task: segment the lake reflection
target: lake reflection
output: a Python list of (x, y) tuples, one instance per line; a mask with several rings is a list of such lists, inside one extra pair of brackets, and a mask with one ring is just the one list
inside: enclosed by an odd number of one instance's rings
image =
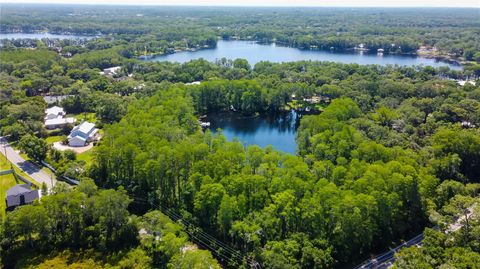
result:
[(219, 127), (227, 139), (231, 141), (236, 137), (243, 145), (257, 145), (263, 148), (271, 144), (275, 149), (289, 153), (295, 154), (296, 148), (296, 131), (299, 122), (296, 112), (292, 111), (290, 112), (278, 113), (274, 115), (270, 114), (265, 114), (255, 117), (246, 117), (238, 113), (227, 112), (223, 113), (210, 113), (205, 120), (211, 123), (210, 129), (214, 133)]
[(212, 62), (222, 58), (232, 59), (242, 58), (247, 60), (252, 66), (261, 61), (280, 62), (289, 62), (305, 60), (337, 62), (342, 63), (355, 63), (365, 65), (370, 64), (387, 65), (414, 66), (418, 65), (438, 67), (443, 66), (447, 66), (452, 69), (461, 70), (461, 66), (422, 57), (402, 55), (385, 55), (353, 53), (354, 52), (336, 52), (312, 50), (302, 50), (295, 48), (279, 46), (274, 44), (261, 44), (251, 41), (229, 41), (221, 40), (217, 42), (217, 47), (213, 49), (205, 49), (192, 52), (187, 51), (157, 56), (145, 61), (167, 61), (184, 63), (194, 59), (198, 59), (202, 58)]

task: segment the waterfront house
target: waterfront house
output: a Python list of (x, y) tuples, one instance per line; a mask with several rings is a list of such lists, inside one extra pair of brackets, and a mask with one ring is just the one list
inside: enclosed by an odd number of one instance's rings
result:
[(93, 123), (92, 123), (85, 121), (79, 125), (73, 128), (69, 136), (68, 137), (69, 145), (73, 147), (80, 147), (84, 146), (89, 142), (96, 140), (98, 137), (98, 130)]
[(121, 67), (121, 66), (117, 66), (113, 67), (104, 69), (103, 70), (100, 74), (108, 76), (112, 76), (117, 74), (120, 71)]
[(11, 210), (16, 207), (22, 205), (33, 203), (33, 202), (41, 197), (41, 193), (39, 189), (31, 189), (28, 184), (18, 184), (7, 190), (6, 196), (6, 202), (7, 210)]

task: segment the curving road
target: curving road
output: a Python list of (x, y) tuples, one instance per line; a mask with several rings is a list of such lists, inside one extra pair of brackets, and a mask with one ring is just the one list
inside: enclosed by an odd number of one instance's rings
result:
[(31, 177), (32, 179), (41, 184), (45, 183), (49, 191), (54, 186), (56, 182), (55, 178), (52, 178), (51, 175), (41, 170), (41, 167), (39, 167), (35, 164), (22, 158), (11, 146), (4, 137), (0, 137), (0, 152), (4, 155), (6, 155), (7, 159), (21, 170)]
[(405, 247), (409, 247), (415, 245), (420, 246), (423, 240), (423, 234), (419, 234), (408, 241), (400, 245), (395, 248), (388, 251), (372, 259), (370, 259), (355, 267), (355, 269), (362, 269), (366, 268), (373, 269), (381, 269), (388, 268), (392, 265), (395, 260), (395, 254), (401, 249)]
[[(423, 239), (423, 234), (419, 234), (408, 241), (398, 246), (397, 247), (375, 257), (376, 258), (369, 259), (360, 264), (353, 269), (386, 269), (392, 266), (395, 261), (395, 253), (401, 249), (405, 247), (415, 246), (421, 246)], [(474, 209), (477, 204), (475, 203), (466, 210), (465, 215), (460, 216), (454, 223), (450, 224), (448, 229), (444, 232), (447, 233), (454, 232), (461, 228), (465, 219), (471, 217), (475, 214)], [(438, 229), (438, 227), (434, 227), (434, 229)]]

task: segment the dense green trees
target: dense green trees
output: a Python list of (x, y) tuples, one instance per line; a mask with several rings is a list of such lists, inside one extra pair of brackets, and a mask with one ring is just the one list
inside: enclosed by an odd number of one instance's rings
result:
[(47, 143), (43, 139), (30, 135), (26, 135), (21, 138), (19, 145), (23, 152), (25, 152), (28, 156), (29, 157), (39, 162), (44, 160), (46, 158), (47, 154), (48, 147)]
[(480, 133), (476, 130), (443, 129), (441, 129), (433, 136), (433, 145), (435, 153), (438, 154), (439, 159), (438, 164), (439, 176), (445, 179), (455, 179), (468, 181), (471, 180), (477, 182), (480, 177)]
[(197, 86), (190, 86), (189, 89), (194, 99), (196, 112), (197, 111), (201, 113), (230, 110), (240, 111), (245, 114), (253, 114), (256, 112), (263, 112), (269, 108), (273, 111), (283, 109), (285, 102), (279, 104), (269, 103), (267, 102), (269, 95), (268, 91), (260, 86), (256, 81), (246, 80), (224, 81), (217, 81), (205, 82)]
[[(424, 238), (422, 246), (419, 247), (415, 246), (401, 250), (396, 256), (397, 260), (394, 265), (394, 268), (433, 268), (444, 267), (467, 268), (474, 268), (478, 266), (480, 259), (478, 239), (479, 233), (479, 217), (478, 196), (474, 198), (464, 195), (477, 195), (468, 191), (459, 192), (455, 191), (456, 195), (437, 212), (432, 215), (440, 228), (438, 230), (427, 228), (424, 232)], [(476, 187), (478, 190), (478, 183)]]
[[(114, 266), (111, 268), (144, 268), (172, 266), (182, 268), (202, 268), (207, 265), (213, 268), (219, 268), (218, 264), (207, 251), (199, 250), (188, 242), (188, 238), (180, 226), (174, 223), (159, 211), (152, 211), (140, 218), (130, 214), (127, 209), (131, 201), (123, 189), (113, 190), (98, 190), (93, 181), (85, 179), (74, 190), (59, 183), (54, 190), (54, 194), (43, 197), (39, 203), (23, 206), (7, 214), (7, 218), (1, 224), (0, 240), (2, 251), (1, 255), (4, 266), (12, 266), (23, 263), (48, 268), (47, 264), (53, 267), (71, 265), (77, 258), (86, 267), (105, 265)], [(33, 250), (35, 255), (47, 254), (45, 261), (41, 259), (28, 260), (25, 250)], [(67, 248), (85, 257), (76, 258), (71, 254), (64, 252), (58, 256), (54, 252)], [(84, 249), (95, 249), (96, 254), (92, 255)], [(84, 264), (87, 260), (90, 256), (90, 263)], [(100, 258), (106, 254), (109, 258)]]
[[(402, 238), (407, 238), (428, 224), (431, 207), (440, 206), (451, 198), (450, 189), (456, 190), (462, 187), (439, 182), (445, 179), (477, 180), (471, 169), (457, 169), (459, 177), (444, 176), (444, 158), (460, 152), (459, 147), (451, 148), (448, 143), (474, 145), (475, 130), (459, 130), (460, 123), (467, 116), (451, 117), (444, 105), (461, 99), (473, 103), (471, 114), (478, 113), (478, 100), (463, 89), (448, 81), (435, 80), (433, 75), (401, 68), (309, 63), (299, 63), (260, 65), (254, 66), (254, 80), (209, 80), (198, 85), (169, 87), (144, 100), (133, 102), (124, 118), (106, 130), (106, 135), (97, 152), (90, 174), (102, 186), (124, 185), (132, 195), (144, 197), (153, 204), (159, 203), (176, 211), (200, 226), (203, 230), (216, 235), (268, 267), (326, 268), (335, 263), (346, 264), (366, 256), (374, 249), (381, 249)], [(244, 147), (238, 142), (227, 142), (221, 134), (201, 133), (193, 114), (228, 109), (232, 105), (238, 112), (247, 113), (244, 95), (258, 90), (260, 97), (256, 100), (268, 104), (270, 88), (284, 92), (286, 102), (292, 94), (301, 95), (315, 94), (336, 98), (317, 116), (303, 116), (298, 132), (298, 156), (283, 155), (270, 148), (261, 149), (255, 146)], [(444, 130), (450, 128), (462, 134), (457, 140), (440, 141), (447, 138)], [(293, 84), (306, 79), (299, 66), (306, 66), (310, 76), (305, 85)], [(475, 158), (462, 156), (457, 158), (468, 165), (475, 165)], [(316, 87), (318, 73), (331, 83)], [(212, 66), (210, 70), (222, 76), (224, 67)], [(345, 71), (342, 79), (331, 78)], [(191, 70), (182, 64), (179, 70)], [(257, 111), (268, 109), (267, 104)], [(462, 154), (470, 154), (468, 150), (462, 150)], [(146, 79), (149, 72), (143, 71)]]
[[(467, 197), (478, 195), (479, 163), (480, 89), (475, 85), (461, 86), (446, 78), (465, 78), (474, 74), (473, 69), (457, 71), (427, 67), (367, 66), (306, 61), (278, 64), (261, 62), (252, 67), (244, 60), (219, 59), (214, 63), (198, 60), (182, 64), (142, 62), (130, 58), (139, 54), (215, 44), (215, 34), (269, 41), (305, 48), (331, 46), (345, 49), (364, 41), (370, 49), (398, 43), (403, 49), (391, 48), (392, 52), (411, 52), (421, 43), (453, 45), (440, 40), (443, 35), (457, 35), (455, 23), (470, 25), (463, 30), (470, 35), (477, 23), (466, 10), (465, 18), (442, 19), (453, 29), (431, 30), (429, 18), (438, 17), (437, 11), (426, 14), (412, 30), (401, 30), (394, 24), (396, 13), (383, 29), (339, 25), (329, 19), (319, 23), (312, 15), (311, 28), (264, 29), (264, 19), (238, 29), (249, 11), (235, 16), (228, 12), (204, 26), (204, 20), (212, 11), (193, 14), (179, 8), (178, 13), (201, 17), (172, 28), (152, 28), (155, 20), (136, 19), (137, 23), (116, 29), (109, 22), (77, 24), (72, 32), (120, 32), (116, 36), (78, 43), (62, 43), (74, 56), (69, 60), (43, 49), (10, 51), (1, 55), (0, 129), (12, 140), (20, 140), (20, 146), (36, 160), (47, 158), (62, 175), (72, 175), (82, 180), (77, 189), (59, 188), (39, 203), (9, 212), (2, 228), (2, 263), (15, 264), (16, 254), (33, 249), (48, 256), (40, 267), (76, 257), (61, 250), (93, 249), (106, 259), (92, 258), (91, 266), (145, 267), (218, 268), (210, 253), (189, 244), (186, 232), (157, 210), (140, 217), (129, 214), (132, 198), (139, 199), (144, 207), (167, 209), (197, 227), (188, 231), (194, 241), (200, 231), (208, 233), (239, 251), (246, 267), (247, 257), (267, 268), (328, 268), (353, 264), (370, 255), (392, 246), (431, 225), (446, 226), (469, 204)], [(202, 132), (198, 124), (198, 116), (211, 112), (231, 110), (248, 115), (277, 112), (314, 95), (320, 98), (319, 115), (302, 115), (297, 137), (298, 155), (283, 154), (270, 147), (244, 146), (238, 141), (228, 142), (220, 133)], [(42, 139), (48, 135), (42, 124), (46, 103), (38, 94), (68, 95), (61, 103), (68, 113), (94, 113), (105, 133), (94, 153), (92, 165), (88, 168), (72, 154), (47, 149)], [(426, 231), (426, 249), (409, 249), (399, 255), (398, 267), (473, 264), (478, 253), (476, 225), (462, 229), (453, 246), (441, 232)], [(209, 246), (217, 250), (226, 266), (238, 267), (225, 246)], [(122, 65), (120, 77), (106, 77), (99, 74), (100, 68)], [(353, 20), (375, 22), (380, 16), (363, 11)], [(451, 49), (462, 55), (464, 48), (477, 49), (477, 43), (464, 45), (461, 40)], [(62, 31), (65, 18), (56, 22), (46, 21), (44, 25)], [(429, 29), (432, 37), (419, 37), (420, 29)], [(316, 30), (324, 23), (331, 24), (324, 34)], [(180, 17), (160, 19), (162, 21), (185, 21)], [(290, 11), (281, 11), (283, 16), (292, 16)], [(339, 33), (338, 37), (329, 36), (332, 30)], [(99, 188), (85, 177), (93, 177)], [(275, 15), (265, 9), (267, 18)], [(201, 80), (199, 85), (184, 84)], [(306, 18), (291, 18), (294, 23)], [(132, 12), (122, 8), (118, 12)]]
[[(264, 8), (259, 12), (251, 8), (173, 7), (138, 7), (127, 9), (123, 7), (75, 7), (77, 8), (40, 6), (30, 7), (5, 5), (4, 22), (1, 27), (2, 33), (20, 29), (25, 32), (40, 31), (47, 30), (54, 33), (70, 33), (94, 35), (103, 34), (101, 39), (90, 41), (71, 41), (45, 40), (44, 42), (53, 46), (67, 48), (62, 51), (77, 54), (87, 50), (107, 50), (120, 45), (118, 52), (125, 58), (154, 53), (170, 53), (178, 49), (198, 49), (215, 46), (217, 38), (255, 40), (261, 42), (273, 42), (302, 49), (314, 49), (342, 51), (349, 50), (362, 44), (376, 54), (377, 49), (382, 49), (387, 53), (415, 53), (420, 46), (435, 47), (436, 51), (430, 54), (450, 55), (471, 61), (479, 51), (478, 27), (479, 23), (477, 11), (469, 9), (381, 9), (301, 8), (282, 9), (276, 8)], [(23, 46), (39, 46), (34, 39), (27, 42), (4, 41), (6, 47)], [(235, 67), (248, 68), (248, 64), (237, 62)], [(97, 54), (99, 62), (107, 58), (103, 55)], [(66, 15), (76, 13), (75, 17)]]

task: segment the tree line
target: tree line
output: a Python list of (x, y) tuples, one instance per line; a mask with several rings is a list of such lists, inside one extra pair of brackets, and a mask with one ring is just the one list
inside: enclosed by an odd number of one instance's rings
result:
[[(221, 134), (201, 133), (194, 114), (217, 108), (218, 101), (235, 100), (235, 92), (229, 92), (230, 86), (219, 81), (206, 82), (204, 87), (176, 85), (131, 104), (125, 117), (119, 122), (107, 128), (105, 138), (96, 152), (96, 160), (89, 174), (102, 186), (113, 187), (119, 184), (135, 195), (142, 195), (153, 204), (158, 203), (170, 208), (175, 208), (186, 218), (252, 256), (269, 268), (293, 267), (298, 268), (328, 268), (336, 264), (350, 264), (363, 258), (373, 251), (386, 248), (428, 226), (430, 211), (440, 208), (452, 197), (452, 193), (439, 194), (444, 181), (455, 180), (473, 190), (478, 188), (478, 138), (478, 129), (461, 129), (460, 109), (447, 113), (451, 98), (473, 105), (467, 120), (474, 120), (479, 110), (475, 87), (461, 89), (452, 82), (435, 80), (428, 70), (417, 70), (341, 65), (345, 70), (345, 75), (315, 89), (327, 91), (334, 100), (319, 116), (307, 116), (302, 119), (298, 133), (298, 156), (282, 154), (269, 147), (262, 149), (256, 146), (245, 147), (239, 142), (228, 142)], [(269, 73), (278, 72), (277, 76), (293, 81), (305, 78), (301, 66), (317, 71), (330, 65), (317, 63), (270, 64), (271, 69), (254, 69), (262, 79)], [(202, 106), (198, 106), (198, 89), (202, 94)], [(243, 95), (252, 90), (245, 85)], [(337, 69), (331, 76), (341, 76)]]
[[(480, 89), (468, 83), (462, 86), (447, 78), (464, 78), (475, 74), (475, 70), (452, 71), (447, 68), (382, 66), (367, 66), (306, 61), (280, 64), (261, 62), (252, 67), (245, 60), (230, 61), (221, 59), (215, 63), (199, 60), (183, 63), (146, 63), (125, 58), (114, 49), (104, 49), (105, 58), (97, 51), (79, 53), (69, 60), (47, 50), (2, 52), (2, 86), (1, 131), (26, 149), (43, 149), (30, 152), (34, 159), (51, 159), (64, 171), (75, 171), (77, 178), (91, 177), (98, 186), (107, 189), (123, 186), (119, 200), (129, 201), (126, 195), (143, 198), (152, 206), (160, 204), (269, 268), (325, 268), (353, 264), (376, 252), (384, 250), (432, 225), (431, 216), (442, 209), (456, 195), (477, 196), (480, 146), (478, 127), (480, 123)], [(317, 95), (334, 100), (319, 115), (303, 117), (297, 135), (298, 152), (296, 156), (281, 153), (272, 148), (245, 147), (238, 141), (229, 142), (219, 133), (201, 132), (197, 117), (206, 113), (234, 108), (239, 114), (272, 113), (294, 99), (301, 99)], [(43, 129), (44, 94), (68, 95), (61, 103), (69, 113), (95, 113), (105, 131), (104, 138), (95, 151), (93, 165), (85, 167), (72, 156), (45, 149), (44, 138), (52, 134)], [(3, 229), (7, 239), (14, 238), (16, 242), (7, 242), (8, 249), (14, 244), (23, 249), (43, 249), (42, 244), (54, 244), (58, 250), (81, 247), (99, 250), (116, 246), (120, 249), (131, 249), (138, 245), (124, 245), (119, 238), (125, 231), (133, 243), (140, 227), (121, 224), (117, 229), (99, 224), (105, 216), (87, 214), (85, 230), (103, 238), (97, 242), (81, 237), (80, 246), (69, 246), (68, 237), (58, 238), (58, 229), (72, 229), (73, 224), (51, 224), (52, 219), (40, 217), (38, 222), (49, 224), (40, 230), (38, 225), (23, 232), (10, 224)], [(106, 77), (98, 74), (102, 67), (119, 64), (123, 67), (118, 77)], [(13, 223), (19, 210), (7, 214), (7, 222)], [(4, 258), (9, 264), (18, 252), (11, 251)], [(164, 255), (167, 247), (159, 247), (157, 255)], [(201, 81), (200, 85), (184, 85), (194, 81)], [(114, 253), (106, 253), (105, 257), (115, 257)]]
[(26, 205), (8, 213), (6, 219), (0, 223), (0, 263), (7, 268), (52, 268), (67, 268), (75, 265), (79, 268), (163, 268), (170, 267), (181, 268), (220, 267), (208, 251), (200, 250), (190, 243), (187, 235), (180, 226), (159, 211), (153, 210), (140, 217), (129, 213), (128, 207), (132, 200), (123, 188), (116, 189), (99, 190), (91, 179), (85, 179), (74, 189), (59, 182), (50, 195), (42, 197), (41, 201), (30, 205)]
[[(378, 49), (383, 49), (385, 53), (414, 54), (421, 46), (436, 47), (439, 55), (464, 59), (469, 61), (480, 60), (479, 31), (480, 22), (476, 10), (468, 9), (396, 9), (380, 8), (368, 9), (326, 8), (262, 8), (260, 12), (256, 9), (247, 8), (209, 7), (138, 7), (127, 9), (123, 7), (100, 7), (78, 6), (74, 7), (37, 5), (30, 7), (11, 5), (4, 5), (4, 22), (0, 28), (0, 32), (24, 32), (47, 31), (54, 33), (105, 35), (100, 40), (88, 42), (87, 46), (90, 50), (98, 44), (105, 46), (113, 44), (125, 44), (125, 55), (131, 57), (147, 54), (170, 53), (176, 50), (195, 49), (215, 47), (217, 38), (252, 40), (263, 42), (273, 42), (302, 49), (315, 49), (341, 51), (351, 50), (361, 44), (375, 54)], [(10, 45), (15, 46), (20, 44), (6, 41)]]

